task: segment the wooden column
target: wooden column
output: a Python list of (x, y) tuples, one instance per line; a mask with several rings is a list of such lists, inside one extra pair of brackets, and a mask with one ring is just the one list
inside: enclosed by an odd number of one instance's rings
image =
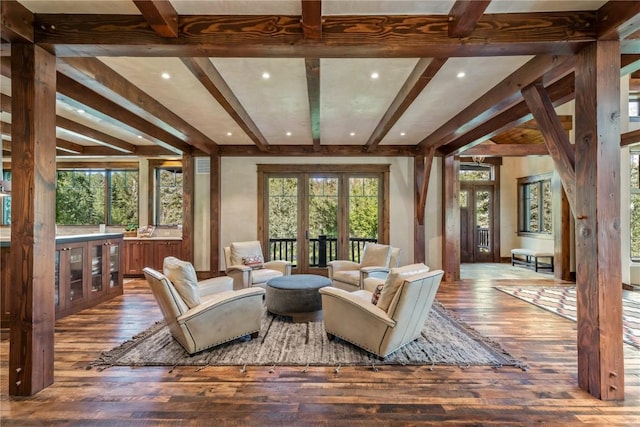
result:
[(195, 209), (194, 205), (195, 179), (195, 164), (193, 156), (185, 153), (182, 157), (183, 189), (182, 230), (182, 247), (183, 259), (193, 262), (194, 234), (194, 219)]
[(571, 218), (572, 216), (568, 199), (563, 187), (559, 174), (555, 172), (552, 177), (553, 211), (554, 253), (554, 278), (561, 280), (572, 280), (571, 273)]
[(421, 190), (424, 184), (423, 182), (425, 173), (425, 156), (421, 155), (416, 155), (414, 158), (414, 203), (415, 207), (414, 222), (414, 252), (413, 263), (426, 263), (425, 237), (424, 214), (425, 213), (424, 208), (420, 209), (421, 199)]
[(220, 261), (222, 254), (220, 244), (220, 227), (221, 213), (220, 209), (221, 203), (221, 168), (220, 155), (210, 155), (210, 267), (211, 273), (217, 276), (220, 274)]
[(459, 174), (459, 161), (455, 156), (444, 157), (443, 166), (443, 196), (444, 200), (443, 207), (443, 249), (442, 253), (444, 276), (444, 281), (458, 281), (460, 278), (460, 219), (459, 196), (460, 191)]
[(31, 396), (54, 382), (54, 293), (56, 138), (55, 126), (56, 64), (55, 57), (43, 49), (31, 44), (13, 43), (11, 47), (12, 91), (12, 212), (10, 269), (12, 273), (10, 302), (11, 320), (9, 366), (9, 394), (16, 396)]
[(579, 386), (601, 400), (622, 400), (624, 396), (624, 368), (623, 364), (620, 223), (620, 128), (619, 124), (620, 108), (620, 41), (598, 41), (580, 51), (575, 74), (576, 134), (575, 150), (576, 158), (576, 241), (578, 357), (578, 378)]

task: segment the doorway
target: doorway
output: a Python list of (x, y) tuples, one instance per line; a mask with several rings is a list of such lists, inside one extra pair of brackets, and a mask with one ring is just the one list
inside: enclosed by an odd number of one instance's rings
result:
[(499, 262), (500, 258), (499, 241), (500, 237), (499, 228), (499, 218), (498, 211), (499, 207), (498, 174), (494, 171), (498, 168), (490, 164), (480, 164), (474, 162), (470, 164), (461, 163), (460, 172), (460, 192), (459, 196), (460, 214), (460, 259), (462, 263)]
[(358, 262), (366, 242), (388, 242), (388, 197), (383, 196), (388, 193), (388, 165), (259, 165), (259, 176), (261, 195), (259, 222), (262, 226), (261, 236), (263, 247), (268, 248), (267, 259), (285, 259), (292, 262), (292, 269), (297, 273), (326, 274), (327, 262), (338, 259), (350, 260)]

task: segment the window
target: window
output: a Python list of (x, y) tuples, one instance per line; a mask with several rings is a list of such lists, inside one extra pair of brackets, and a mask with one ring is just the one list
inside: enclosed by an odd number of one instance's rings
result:
[(640, 152), (631, 152), (630, 157), (630, 233), (631, 237), (630, 242), (630, 250), (631, 258), (636, 261), (640, 261)]
[(640, 121), (640, 93), (631, 93), (629, 96), (629, 117), (630, 121)]
[(155, 168), (155, 209), (154, 224), (161, 226), (176, 226), (182, 224), (182, 208), (183, 202), (182, 198), (183, 188), (183, 179), (182, 168), (179, 166), (160, 166)]
[(138, 170), (120, 170), (102, 169), (90, 170), (74, 169), (72, 170), (58, 170), (57, 174), (56, 197), (56, 223), (63, 225), (96, 225), (101, 223), (124, 226), (138, 223)]
[[(0, 219), (1, 220), (0, 224), (5, 225), (9, 225), (11, 222), (11, 195), (4, 195), (0, 197), (0, 201), (2, 208), (2, 215)], [(4, 180), (11, 181), (11, 171), (3, 171), (1, 179)]]
[(552, 207), (551, 178), (549, 174), (523, 178), (518, 179), (518, 211), (519, 225), (518, 232), (528, 234), (539, 234), (550, 235), (552, 232)]
[(463, 162), (460, 164), (459, 179), (462, 181), (490, 181), (494, 179), (493, 166), (488, 164), (470, 163)]

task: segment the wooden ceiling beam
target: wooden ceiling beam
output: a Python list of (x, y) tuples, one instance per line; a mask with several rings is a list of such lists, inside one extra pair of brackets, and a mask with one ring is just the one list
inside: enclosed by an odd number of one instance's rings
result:
[(140, 133), (145, 135), (157, 144), (169, 149), (177, 153), (191, 151), (191, 146), (187, 144), (181, 139), (169, 132), (156, 126), (143, 118), (134, 114), (130, 111), (113, 101), (95, 92), (89, 88), (59, 72), (57, 74), (57, 89), (58, 93), (87, 107), (93, 110), (93, 114), (113, 122), (117, 122), (129, 128), (132, 133)]
[(640, 142), (640, 129), (632, 131), (630, 131), (622, 134), (621, 137), (621, 145), (622, 147), (636, 143)]
[(56, 116), (56, 127), (67, 130), (94, 140), (100, 144), (115, 148), (118, 154), (137, 154), (137, 146), (107, 134), (61, 116)]
[[(441, 147), (440, 150), (445, 156), (457, 155), (468, 150), (478, 144), (515, 127), (531, 119), (532, 115), (526, 103), (522, 100), (521, 102), (490, 119), (463, 135), (452, 141), (448, 144)], [(574, 84), (574, 75), (570, 74), (557, 82), (549, 86), (547, 90), (555, 106), (561, 105), (573, 99), (575, 95)]]
[(321, 0), (301, 0), (302, 12), (302, 23), (303, 35), (305, 39), (314, 40), (320, 40), (322, 37), (322, 4)]
[(305, 39), (300, 16), (264, 15), (245, 15), (241, 16), (215, 15), (181, 16), (178, 38), (163, 38), (153, 31), (141, 15), (39, 14), (35, 16), (35, 39), (38, 44), (48, 48), (59, 57), (78, 56), (267, 57), (457, 57), (518, 55), (573, 54), (589, 43), (596, 40), (596, 13), (588, 11), (573, 12), (556, 12), (488, 14), (481, 17), (470, 35), (463, 38), (450, 38), (448, 32), (448, 17), (444, 15), (389, 15), (323, 16), (321, 40)]
[(99, 60), (95, 58), (68, 58), (64, 60), (60, 59), (57, 62), (57, 68), (59, 72), (91, 89), (95, 92), (124, 107), (141, 117), (168, 132), (176, 130), (182, 134), (185, 142), (190, 145), (207, 154), (212, 154), (217, 148), (217, 144), (212, 140), (172, 111)]
[(364, 151), (371, 152), (377, 148), (379, 144), (408, 108), (415, 100), (434, 77), (447, 60), (446, 58), (421, 58), (416, 65), (380, 121), (369, 138), (364, 147)]
[(174, 38), (178, 37), (178, 23), (179, 19), (178, 14), (169, 0), (133, 0), (133, 2), (140, 11), (147, 22), (156, 33), (165, 38)]
[(497, 144), (490, 142), (484, 142), (466, 150), (462, 154), (466, 156), (505, 157), (518, 157), (534, 155), (547, 155), (549, 154), (547, 146), (544, 144)]
[[(9, 137), (11, 137), (11, 124), (6, 122), (0, 122), (0, 134), (5, 135)], [(3, 146), (4, 148), (4, 143), (9, 141), (7, 141), (3, 140)]]
[(537, 56), (525, 64), (488, 91), (439, 128), (417, 144), (416, 151), (424, 150), (432, 146), (438, 148), (449, 143), (494, 116), (512, 107), (522, 100), (520, 89), (537, 81), (542, 78), (546, 83), (551, 83), (563, 77), (571, 72), (575, 66), (575, 57)]
[[(86, 147), (60, 138), (56, 138), (56, 148), (66, 153), (77, 154), (83, 154)], [(116, 150), (111, 150), (113, 154), (120, 154), (122, 153)]]
[(21, 42), (34, 43), (34, 15), (25, 7), (17, 1), (13, 0), (4, 0), (0, 2), (0, 38), (9, 42)]
[(321, 133), (320, 112), (321, 108), (320, 103), (320, 58), (305, 58), (306, 77), (309, 107), (311, 133), (314, 149), (319, 151), (321, 142)]
[[(317, 157), (328, 156), (359, 157), (363, 157), (362, 145), (326, 145), (321, 145), (320, 150), (316, 150), (313, 145), (270, 145), (268, 152), (260, 151), (255, 145), (220, 145), (219, 152), (219, 156), (233, 156), (237, 157), (248, 156), (268, 156), (281, 157), (294, 156)], [(400, 145), (385, 145), (379, 147), (376, 152), (376, 156), (401, 157), (415, 156), (414, 146)]]
[(628, 75), (640, 70), (640, 54), (622, 54), (621, 57), (621, 76)]
[(475, 28), (486, 9), (492, 1), (490, 0), (457, 0), (452, 7), (448, 17), (449, 21), (448, 26), (448, 33), (449, 37), (463, 38), (469, 36)]
[(522, 94), (524, 99), (537, 122), (543, 134), (544, 140), (558, 173), (564, 189), (572, 212), (576, 215), (576, 184), (575, 153), (574, 148), (571, 144), (569, 137), (555, 111), (552, 101), (541, 83), (535, 83), (522, 89)]
[(616, 40), (623, 39), (637, 31), (640, 26), (640, 1), (622, 1), (612, 0), (603, 5), (597, 12), (597, 32), (598, 40)]
[(208, 58), (182, 58), (183, 63), (236, 122), (256, 145), (262, 151), (269, 151), (269, 144), (224, 79), (213, 64)]
[(419, 225), (424, 225), (424, 219), (429, 185), (432, 166), (436, 151), (435, 147), (430, 147), (427, 151), (423, 159), (424, 163), (423, 168), (422, 175), (417, 177), (417, 186), (419, 190), (416, 209), (416, 220)]

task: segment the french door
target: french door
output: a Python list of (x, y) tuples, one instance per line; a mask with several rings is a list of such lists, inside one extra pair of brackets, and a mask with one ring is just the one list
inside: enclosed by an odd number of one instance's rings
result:
[(326, 270), (326, 263), (337, 258), (358, 261), (364, 245), (367, 241), (388, 241), (388, 229), (387, 225), (388, 211), (384, 195), (388, 187), (388, 165), (370, 167), (347, 165), (305, 165), (301, 166), (283, 165), (260, 165), (259, 172), (261, 199), (259, 213), (260, 235), (269, 259), (286, 259), (292, 262), (295, 273), (323, 274)]
[(494, 185), (486, 185), (462, 182), (460, 188), (460, 236), (461, 262), (469, 263), (480, 262), (495, 262), (496, 242), (495, 236), (499, 234), (494, 227), (495, 223), (495, 202)]

